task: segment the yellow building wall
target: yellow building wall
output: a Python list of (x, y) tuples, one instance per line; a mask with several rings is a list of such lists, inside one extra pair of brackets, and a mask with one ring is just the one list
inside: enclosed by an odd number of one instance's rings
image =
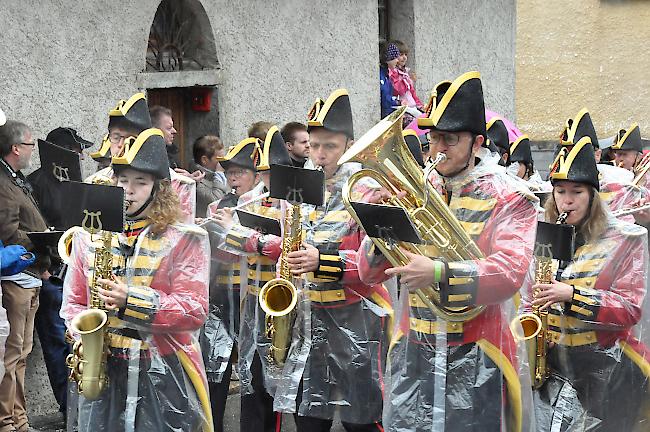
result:
[(583, 107), (588, 107), (599, 137), (613, 136), (621, 127), (627, 129), (630, 124), (638, 122), (643, 137), (650, 137), (650, 1), (640, 0), (517, 0), (516, 79), (516, 101), (517, 123), (522, 132), (529, 134), (532, 140), (555, 140), (559, 135), (566, 119), (573, 116)]

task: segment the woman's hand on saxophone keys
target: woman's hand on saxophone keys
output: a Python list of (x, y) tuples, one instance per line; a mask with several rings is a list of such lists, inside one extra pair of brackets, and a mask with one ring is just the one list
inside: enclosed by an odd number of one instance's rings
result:
[(568, 302), (572, 300), (573, 296), (573, 286), (567, 284), (556, 280), (553, 280), (551, 284), (537, 284), (533, 285), (532, 290), (536, 293), (535, 298), (532, 304), (535, 306), (540, 306), (540, 310), (545, 310), (553, 304), (561, 302)]
[(115, 276), (113, 280), (109, 279), (98, 279), (99, 286), (98, 291), (100, 297), (108, 309), (118, 309), (125, 306), (128, 295), (128, 286)]
[(287, 261), (293, 275), (296, 276), (306, 273), (312, 272), (318, 269), (320, 258), (320, 253), (317, 248), (309, 244), (303, 242), (302, 246), (303, 249), (291, 252), (287, 256)]

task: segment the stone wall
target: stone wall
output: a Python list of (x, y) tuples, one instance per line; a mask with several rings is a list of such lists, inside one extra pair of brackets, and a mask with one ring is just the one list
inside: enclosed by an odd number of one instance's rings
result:
[[(247, 126), (254, 121), (265, 120), (281, 123), (293, 120), (305, 121), (307, 111), (316, 96), (325, 98), (335, 88), (346, 87), (350, 91), (358, 136), (370, 128), (379, 115), (377, 84), (377, 4), (375, 0), (330, 0), (306, 3), (300, 0), (285, 0), (232, 2), (219, 0), (202, 3), (212, 26), (221, 69), (218, 92), (219, 133), (228, 146), (244, 137)], [(0, 105), (10, 118), (22, 120), (32, 126), (37, 137), (44, 137), (48, 131), (60, 125), (73, 126), (85, 137), (98, 143), (105, 132), (108, 111), (120, 100), (139, 90), (137, 76), (144, 70), (148, 34), (159, 0), (128, 0), (110, 3), (94, 0), (75, 2), (67, 0), (48, 4), (34, 0), (6, 0), (0, 10), (0, 21), (6, 23), (0, 35), (0, 62), (3, 66), (0, 76)], [(90, 160), (84, 163), (86, 172), (94, 168)]]
[(516, 120), (514, 101), (515, 97), (514, 77), (515, 29), (516, 13), (515, 0), (462, 0), (450, 2), (444, 1), (421, 1), (413, 0), (414, 67), (418, 76), (417, 93), (424, 104), (432, 88), (442, 80), (453, 79), (465, 72), (476, 69), (481, 72), (486, 104), (487, 108), (498, 112), (512, 120)]
[(588, 107), (598, 133), (602, 137), (613, 136), (621, 127), (626, 129), (634, 122), (638, 122), (643, 136), (650, 135), (650, 75), (650, 58), (645, 51), (650, 32), (650, 2), (627, 0), (522, 0), (517, 3), (517, 59), (516, 82), (518, 123), (521, 129), (529, 133), (532, 139), (548, 140), (557, 139), (566, 119), (573, 116), (583, 107)]

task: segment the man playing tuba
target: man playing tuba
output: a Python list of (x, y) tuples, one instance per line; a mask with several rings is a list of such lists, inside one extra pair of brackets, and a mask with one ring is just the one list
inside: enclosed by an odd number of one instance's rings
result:
[[(482, 87), (479, 72), (467, 72), (452, 82), (446, 81), (436, 85), (425, 117), (418, 119), (418, 127), (429, 129), (429, 140), (433, 155), (443, 153), (447, 158), (436, 166), (437, 175), (430, 180), (466, 233), (470, 236), (484, 257), (455, 261), (404, 252), (410, 260), (407, 265), (393, 268), (368, 238), (364, 239), (359, 255), (359, 274), (365, 283), (377, 283), (391, 276), (399, 276), (403, 287), (400, 301), (401, 317), (393, 334), (392, 348), (388, 359), (383, 426), (390, 431), (498, 431), (506, 429), (510, 431), (528, 430), (529, 421), (524, 419), (524, 407), (531, 407), (530, 387), (519, 380), (528, 372), (518, 360), (518, 352), (508, 325), (514, 309), (511, 299), (523, 284), (530, 283), (529, 266), (531, 260), (536, 224), (535, 197), (504, 171), (484, 147), (486, 127)], [(446, 311), (447, 320), (428, 306), (415, 291), (433, 286), (438, 297), (431, 300)], [(483, 308), (475, 317), (459, 321), (453, 320), (453, 312), (465, 308)]]

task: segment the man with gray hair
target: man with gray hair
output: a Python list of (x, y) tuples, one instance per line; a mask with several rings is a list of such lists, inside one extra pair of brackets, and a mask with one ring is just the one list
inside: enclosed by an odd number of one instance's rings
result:
[[(2, 292), (2, 305), (6, 310), (10, 328), (4, 357), (5, 373), (0, 384), (0, 432), (28, 431), (24, 384), (26, 359), (32, 349), (35, 313), (38, 307), (39, 292), (43, 279), (48, 279), (50, 275), (48, 270), (50, 262), (48, 254), (38, 254), (35, 262), (22, 272), (14, 275), (0, 277), (0, 284)], [(47, 226), (32, 195), (30, 187), (21, 171), (29, 167), (31, 156), (35, 146), (30, 129), (24, 124), (16, 121), (8, 120), (0, 129), (0, 222), (0, 240), (5, 244), (18, 244), (33, 252), (34, 246), (26, 234), (33, 231), (43, 232)]]

